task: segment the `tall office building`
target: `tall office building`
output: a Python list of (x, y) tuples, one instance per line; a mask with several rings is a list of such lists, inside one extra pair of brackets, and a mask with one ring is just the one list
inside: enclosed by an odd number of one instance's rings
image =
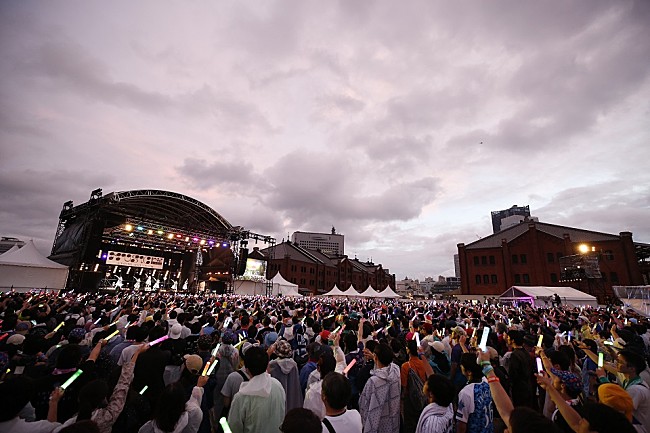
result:
[(313, 250), (320, 250), (324, 253), (338, 255), (344, 255), (344, 235), (336, 234), (335, 228), (333, 226), (330, 234), (325, 233), (305, 232), (296, 231), (292, 235), (291, 241), (297, 244), (301, 247)]
[[(524, 206), (519, 206), (515, 205), (510, 208), (505, 210), (495, 211), (491, 211), (491, 216), (493, 228), (493, 233), (497, 233), (505, 228), (505, 226), (511, 226), (517, 224), (522, 221), (530, 218), (530, 209), (528, 205)], [(505, 225), (503, 220), (513, 216), (517, 216), (524, 217), (520, 219), (516, 218), (510, 218)], [(515, 223), (514, 220), (518, 220)]]

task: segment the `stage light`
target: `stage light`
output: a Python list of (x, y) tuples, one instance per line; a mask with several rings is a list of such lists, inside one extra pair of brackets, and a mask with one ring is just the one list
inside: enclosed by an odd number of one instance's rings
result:
[(198, 242), (200, 240), (198, 238), (194, 237), (193, 240), (194, 242)]
[(102, 257), (102, 259), (105, 259), (103, 260), (107, 259), (107, 254), (103, 254)]
[(125, 226), (125, 230), (129, 232), (133, 230), (133, 226), (130, 224), (126, 224)]
[(156, 232), (160, 235), (164, 234), (164, 231), (163, 230), (159, 230)]
[(174, 234), (170, 233), (168, 236), (168, 240), (169, 238), (170, 240), (174, 238)]
[(208, 243), (210, 244), (208, 245), (214, 245), (215, 242), (212, 240), (211, 239)]
[(144, 230), (145, 229), (141, 226), (137, 226), (137, 230), (140, 231)]
[(147, 229), (147, 234), (150, 235), (154, 234), (153, 233), (153, 230), (149, 229), (148, 231)]
[(580, 244), (578, 247), (579, 252), (583, 254), (589, 252), (589, 246), (585, 244)]
[(176, 236), (177, 238), (181, 238), (183, 236), (181, 234), (177, 234)]
[(224, 247), (228, 247), (229, 245), (229, 244), (225, 242), (221, 245)]
[(185, 237), (185, 242), (188, 242), (189, 241), (189, 237)]
[(200, 242), (201, 245), (205, 245), (206, 242), (205, 239), (202, 239)]

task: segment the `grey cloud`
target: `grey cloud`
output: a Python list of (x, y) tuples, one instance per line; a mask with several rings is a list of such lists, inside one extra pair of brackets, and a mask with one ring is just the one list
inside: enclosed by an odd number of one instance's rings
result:
[(194, 158), (186, 158), (181, 166), (176, 168), (177, 173), (183, 178), (187, 180), (192, 186), (201, 190), (218, 189), (225, 189), (233, 187), (237, 187), (236, 193), (253, 190), (260, 185), (261, 179), (256, 175), (254, 167), (251, 163), (231, 159), (225, 160), (218, 160), (211, 162)]

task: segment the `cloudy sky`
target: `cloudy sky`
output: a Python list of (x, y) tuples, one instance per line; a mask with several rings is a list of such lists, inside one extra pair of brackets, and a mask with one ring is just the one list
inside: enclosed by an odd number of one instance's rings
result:
[(650, 4), (647, 0), (519, 1), (239, 1), (70, 1), (60, 2), (4, 0), (0, 4), (0, 234), (34, 240), (43, 252), (49, 252), (63, 201), (83, 203), (95, 187), (110, 191), (150, 188), (175, 191), (200, 199), (234, 224), (281, 239), (294, 231), (329, 231), (333, 226), (346, 236), (346, 254), (380, 262), (399, 278), (453, 275), (453, 256), (459, 242), (468, 243), (491, 234), (490, 211), (527, 204), (541, 221), (613, 233), (630, 229), (637, 241), (650, 242)]

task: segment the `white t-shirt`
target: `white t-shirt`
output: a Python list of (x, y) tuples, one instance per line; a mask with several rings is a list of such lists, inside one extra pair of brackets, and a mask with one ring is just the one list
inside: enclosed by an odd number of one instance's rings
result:
[(643, 426), (646, 430), (650, 432), (650, 389), (644, 384), (637, 384), (628, 387), (626, 390), (632, 398), (634, 407), (634, 416)]
[[(358, 411), (353, 409), (351, 410), (347, 410), (342, 414), (334, 416), (324, 416), (331, 424), (336, 433), (362, 433), (363, 430), (361, 417)], [(328, 433), (327, 428), (323, 422), (322, 431), (324, 433)]]

